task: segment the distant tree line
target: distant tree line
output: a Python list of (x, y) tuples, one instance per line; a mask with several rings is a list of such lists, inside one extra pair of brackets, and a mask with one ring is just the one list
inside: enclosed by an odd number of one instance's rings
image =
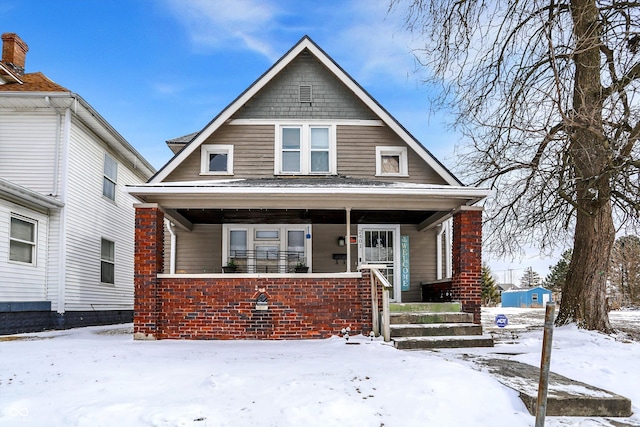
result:
[[(614, 309), (624, 306), (640, 306), (640, 237), (633, 235), (627, 235), (619, 238), (615, 241), (610, 259), (608, 273), (608, 286), (607, 293), (610, 307)], [(561, 291), (565, 281), (572, 255), (572, 250), (566, 250), (561, 256), (560, 260), (552, 267), (550, 272), (545, 278), (543, 282), (544, 287), (551, 290), (555, 293)]]

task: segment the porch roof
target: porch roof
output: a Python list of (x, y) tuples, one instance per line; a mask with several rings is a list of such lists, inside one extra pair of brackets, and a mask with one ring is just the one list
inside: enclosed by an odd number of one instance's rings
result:
[(336, 176), (338, 177), (318, 177), (214, 180), (209, 181), (150, 183), (127, 187), (128, 192), (144, 203), (155, 203), (162, 207), (169, 216), (187, 227), (193, 223), (250, 222), (263, 221), (340, 223), (344, 221), (344, 209), (351, 209), (354, 222), (371, 222), (422, 223), (426, 227), (440, 220), (457, 208), (474, 204), (487, 196), (491, 190), (472, 187), (380, 181)]
[(381, 181), (338, 176), (334, 177), (311, 177), (213, 180), (201, 181), (150, 183), (127, 187), (128, 192), (143, 202), (152, 202), (168, 206), (187, 208), (323, 208), (337, 209), (348, 207), (386, 210), (392, 208), (423, 210), (427, 207), (431, 209), (444, 209), (466, 205), (471, 205), (483, 199), (490, 194), (490, 190), (483, 188), (443, 185)]

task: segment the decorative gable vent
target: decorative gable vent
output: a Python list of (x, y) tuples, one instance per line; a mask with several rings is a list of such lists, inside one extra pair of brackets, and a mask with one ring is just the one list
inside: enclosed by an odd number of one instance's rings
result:
[(312, 86), (310, 85), (300, 85), (299, 88), (299, 93), (300, 103), (311, 103), (312, 101)]

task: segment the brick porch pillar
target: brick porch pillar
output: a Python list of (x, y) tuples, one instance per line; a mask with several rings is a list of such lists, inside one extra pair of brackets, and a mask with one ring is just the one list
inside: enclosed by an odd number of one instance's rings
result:
[(454, 212), (453, 219), (452, 276), (452, 288), (454, 300), (460, 301), (464, 312), (472, 313), (476, 324), (480, 324), (481, 296), (481, 270), (482, 258), (481, 254), (482, 240), (482, 207), (464, 206)]
[(163, 261), (164, 213), (159, 209), (158, 204), (136, 204), (134, 267), (135, 274), (134, 283), (135, 290), (134, 313), (134, 339), (142, 340), (158, 338), (159, 302), (157, 284), (157, 273), (162, 271)]

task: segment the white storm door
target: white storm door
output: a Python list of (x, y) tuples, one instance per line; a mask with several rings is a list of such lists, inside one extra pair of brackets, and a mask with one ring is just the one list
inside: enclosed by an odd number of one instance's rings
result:
[(391, 300), (397, 302), (401, 302), (401, 290), (399, 285), (400, 263), (400, 225), (358, 225), (358, 240), (359, 260), (361, 264), (381, 264), (386, 266), (385, 270), (381, 271), (392, 286), (390, 293)]

